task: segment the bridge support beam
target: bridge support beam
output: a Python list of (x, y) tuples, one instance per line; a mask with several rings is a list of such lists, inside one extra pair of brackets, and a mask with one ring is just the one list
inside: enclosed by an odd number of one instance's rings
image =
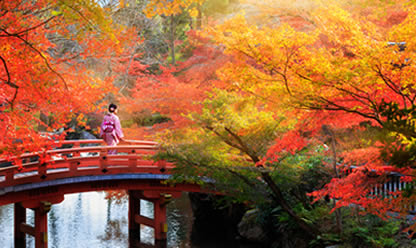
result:
[[(179, 197), (181, 193), (180, 192), (170, 193), (163, 193), (159, 191), (129, 191), (129, 236), (130, 248), (144, 247), (140, 240), (140, 226), (143, 225), (151, 227), (154, 229), (154, 233), (155, 243), (154, 247), (162, 248), (166, 248), (167, 244), (167, 232), (168, 228), (167, 223), (166, 206), (169, 202), (172, 197)], [(142, 216), (140, 213), (140, 200), (142, 199), (153, 203), (154, 211), (153, 219), (148, 217)]]
[[(15, 248), (26, 248), (26, 234), (33, 236), (35, 239), (35, 248), (48, 248), (48, 232), (47, 228), (48, 224), (47, 219), (47, 215), (51, 208), (52, 204), (61, 203), (64, 199), (64, 195), (53, 198), (47, 201), (30, 201), (15, 203), (14, 208), (14, 236)], [(26, 216), (28, 207), (34, 211), (35, 219), (34, 227), (26, 223)]]
[(47, 248), (48, 246), (48, 232), (47, 228), (48, 226), (47, 219), (47, 215), (50, 210), (51, 204), (48, 202), (42, 202), (38, 207), (34, 209), (35, 213), (35, 230), (34, 234), (35, 240), (35, 248)]
[(26, 238), (25, 233), (21, 231), (21, 225), (26, 223), (26, 208), (25, 208), (20, 204), (22, 203), (15, 203), (14, 206), (14, 247), (17, 248), (25, 248), (26, 246)]
[(128, 213), (129, 217), (129, 230), (128, 234), (129, 238), (129, 247), (132, 248), (139, 247), (140, 245), (140, 224), (135, 221), (135, 216), (139, 214), (140, 214), (140, 199), (137, 195), (138, 192), (129, 190), (131, 191), (128, 191), (129, 197), (129, 209)]

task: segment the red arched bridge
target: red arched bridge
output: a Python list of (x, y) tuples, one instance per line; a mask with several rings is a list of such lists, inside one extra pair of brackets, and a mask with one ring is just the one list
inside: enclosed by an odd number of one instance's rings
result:
[[(187, 184), (177, 184), (173, 186), (166, 184), (165, 180), (169, 178), (173, 164), (162, 161), (153, 161), (149, 159), (149, 155), (155, 154), (158, 149), (157, 143), (149, 141), (127, 141), (116, 147), (117, 154), (109, 156), (108, 151), (116, 148), (105, 146), (103, 140), (73, 140), (56, 143), (56, 148), (40, 153), (29, 153), (13, 159), (13, 163), (5, 159), (0, 160), (0, 205), (14, 204), (14, 238), (15, 248), (26, 247), (26, 235), (31, 235), (35, 237), (35, 248), (44, 248), (48, 246), (47, 229), (47, 214), (52, 204), (62, 203), (65, 194), (81, 192), (109, 190), (127, 190), (129, 197), (129, 241), (130, 247), (144, 247), (140, 242), (140, 225), (154, 227), (156, 246), (166, 246), (166, 235), (167, 231), (166, 216), (166, 205), (171, 197), (179, 197), (182, 191), (197, 192), (201, 190), (197, 185)], [(144, 199), (152, 202), (154, 206), (154, 218), (151, 219), (140, 215), (140, 199)], [(35, 211), (35, 226), (26, 223), (26, 212), (28, 208)]]

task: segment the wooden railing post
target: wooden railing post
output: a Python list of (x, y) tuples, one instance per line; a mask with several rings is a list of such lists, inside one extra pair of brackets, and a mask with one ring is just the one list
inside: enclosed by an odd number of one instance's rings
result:
[(130, 169), (134, 169), (137, 165), (138, 157), (136, 154), (129, 154), (128, 157), (128, 166)]
[(107, 151), (106, 149), (102, 149), (100, 152), (100, 159), (99, 164), (100, 162), (100, 168), (103, 173), (105, 173), (109, 170), (107, 170), (108, 164), (108, 156)]
[(166, 160), (161, 160), (157, 162), (158, 164), (158, 168), (160, 172), (165, 173), (166, 171)]
[(71, 161), (70, 164), (69, 168), (71, 173), (75, 173), (78, 169), (78, 165), (81, 163), (78, 161)]
[(39, 175), (41, 179), (45, 179), (47, 176), (47, 164), (45, 163), (41, 163), (43, 164), (39, 164), (38, 169), (38, 175)]
[[(73, 147), (74, 148), (80, 148), (80, 142), (74, 142)], [(73, 157), (79, 157), (80, 156), (80, 152), (79, 151), (75, 151), (73, 154)]]
[(12, 169), (8, 169), (5, 174), (5, 183), (10, 184), (10, 182), (14, 180), (14, 168), (10, 168)]

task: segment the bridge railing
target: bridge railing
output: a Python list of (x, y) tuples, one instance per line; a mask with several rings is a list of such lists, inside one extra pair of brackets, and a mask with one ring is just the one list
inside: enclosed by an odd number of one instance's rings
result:
[[(155, 162), (149, 159), (149, 156), (155, 154), (159, 148), (156, 142), (148, 141), (139, 141), (131, 140), (125, 141), (116, 147), (112, 146), (106, 146), (103, 140), (64, 140), (66, 141), (56, 142), (54, 149), (49, 150), (42, 152), (36, 152), (24, 154), (18, 157), (4, 159), (0, 159), (0, 163), (8, 165), (0, 170), (0, 188), (11, 186), (71, 177), (106, 174), (135, 173), (150, 173), (155, 174), (168, 173), (174, 165), (161, 161)], [(117, 150), (117, 154), (113, 155), (108, 154), (108, 150)]]

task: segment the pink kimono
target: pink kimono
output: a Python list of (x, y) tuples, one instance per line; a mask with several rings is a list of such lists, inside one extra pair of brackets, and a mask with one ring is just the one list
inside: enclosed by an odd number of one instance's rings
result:
[[(107, 144), (109, 146), (115, 146), (119, 143), (120, 139), (124, 137), (124, 135), (122, 131), (120, 121), (118, 117), (118, 116), (113, 113), (107, 113), (104, 117), (101, 126), (100, 131), (100, 135)], [(108, 154), (115, 154), (118, 152), (115, 150), (110, 150), (109, 149)]]

